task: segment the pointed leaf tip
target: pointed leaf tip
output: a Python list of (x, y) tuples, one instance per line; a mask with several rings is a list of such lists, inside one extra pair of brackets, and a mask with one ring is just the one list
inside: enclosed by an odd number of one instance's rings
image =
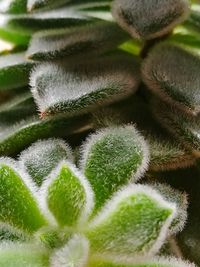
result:
[(50, 177), (46, 181), (43, 185), (41, 189), (41, 195), (45, 197), (43, 205), (47, 206), (56, 219), (60, 226), (64, 226), (75, 227), (80, 224), (80, 227), (84, 227), (84, 223), (87, 219), (93, 207), (93, 193), (88, 182), (82, 175), (71, 163), (63, 161), (59, 165), (55, 171), (51, 173)]

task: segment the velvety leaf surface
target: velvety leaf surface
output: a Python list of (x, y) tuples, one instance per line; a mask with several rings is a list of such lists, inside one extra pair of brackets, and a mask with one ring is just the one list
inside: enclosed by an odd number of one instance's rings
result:
[(36, 247), (27, 244), (21, 245), (17, 243), (15, 244), (6, 243), (2, 243), (0, 249), (0, 266), (3, 267), (49, 267), (48, 261), (48, 253), (44, 248), (40, 247)]
[(68, 136), (74, 133), (78, 133), (87, 130), (90, 126), (88, 123), (90, 122), (88, 116), (81, 116), (70, 119), (64, 116), (56, 116), (52, 118), (42, 120), (35, 116), (25, 120), (17, 123), (11, 127), (6, 127), (1, 131), (0, 138), (0, 155), (12, 155), (18, 153), (24, 149), (32, 143), (39, 139), (53, 137), (61, 137)]
[(58, 166), (59, 162), (65, 159), (70, 159), (68, 160), (73, 161), (73, 159), (72, 152), (70, 148), (63, 140), (59, 139), (46, 139), (48, 140), (44, 140), (38, 141), (30, 146), (29, 148), (22, 152), (19, 158), (19, 163), (21, 168), (25, 169), (33, 179), (37, 186), (41, 186), (43, 182), (51, 172), (52, 170)]
[(49, 9), (54, 7), (61, 6), (63, 4), (69, 3), (71, 1), (69, 0), (56, 0), (58, 1), (50, 0), (28, 0), (27, 3), (28, 12), (29, 11), (33, 11), (38, 9), (45, 8)]
[(51, 256), (50, 263), (51, 267), (71, 266), (75, 266), (80, 267), (88, 266), (87, 264), (89, 253), (89, 244), (88, 240), (84, 237), (80, 235), (76, 235), (72, 237), (72, 238), (64, 247), (54, 252), (55, 253)]
[[(7, 101), (0, 106), (0, 129), (5, 127), (6, 126), (12, 126), (13, 123), (15, 123), (20, 120), (25, 119), (32, 115), (36, 113), (36, 107), (31, 94), (29, 92), (24, 92), (26, 93), (19, 94), (13, 97), (11, 100)], [(28, 91), (28, 87), (27, 90)]]
[(138, 63), (135, 58), (130, 58), (126, 55), (118, 55), (99, 58), (92, 61), (88, 60), (79, 62), (79, 65), (73, 64), (61, 63), (42, 64), (36, 68), (32, 73), (31, 78), (32, 93), (40, 111), (44, 117), (51, 114), (65, 112), (71, 116), (76, 114), (85, 113), (92, 109), (101, 105), (105, 105), (122, 99), (134, 93), (138, 87), (139, 82)]
[(173, 189), (172, 187), (166, 184), (153, 184), (152, 187), (160, 193), (165, 199), (167, 201), (174, 203), (176, 203), (177, 208), (176, 217), (173, 222), (170, 228), (172, 234), (176, 234), (177, 232), (181, 232), (184, 228), (184, 227), (187, 220), (188, 197), (186, 192), (182, 192), (178, 190)]
[[(47, 224), (47, 221), (41, 213), (37, 201), (30, 190), (27, 185), (28, 181), (24, 174), (20, 174), (16, 169), (13, 163), (11, 163), (7, 160), (1, 159), (0, 166), (0, 219), (3, 223), (7, 223), (18, 228), (28, 232), (33, 232), (37, 230), (41, 227)], [(27, 180), (21, 180), (25, 178)]]
[(137, 181), (144, 173), (148, 166), (149, 156), (148, 147), (143, 138), (137, 131), (134, 126), (128, 125), (129, 126), (116, 127), (104, 129), (90, 136), (82, 147), (82, 155), (81, 168), (89, 181), (90, 182), (95, 193), (95, 209), (97, 210), (109, 199), (111, 195), (124, 185), (128, 183)]
[(145, 39), (150, 39), (167, 34), (169, 32), (179, 23), (185, 20), (189, 12), (189, 2), (186, 0), (139, 0), (141, 1), (133, 0), (114, 0), (113, 5), (112, 12), (114, 17), (122, 28), (123, 28), (127, 31), (134, 37)]
[(83, 26), (75, 27), (70, 28), (66, 29), (42, 32), (36, 33), (33, 37), (30, 44), (27, 54), (28, 58), (36, 60), (47, 60), (64, 57), (65, 56), (80, 55), (88, 53), (101, 53), (110, 49), (117, 47), (121, 43), (129, 37), (114, 23), (108, 22), (98, 22)]
[(164, 128), (166, 128), (171, 134), (177, 138), (177, 140), (180, 140), (184, 146), (190, 150), (198, 157), (199, 157), (200, 152), (200, 123), (199, 116), (192, 118), (194, 117), (189, 117), (185, 116), (182, 114), (177, 112), (177, 110), (157, 100), (155, 100), (152, 104), (152, 105), (154, 109), (154, 115)]
[(154, 191), (147, 187), (143, 186), (132, 185), (117, 193), (115, 197), (108, 202), (106, 206), (90, 224), (86, 234), (90, 241), (92, 251), (99, 253), (110, 253), (118, 255), (138, 255), (146, 253), (155, 253), (159, 250), (171, 224), (176, 210), (175, 206), (165, 201)]
[(199, 77), (200, 67), (200, 57), (193, 52), (183, 48), (179, 46), (166, 43), (161, 43), (155, 47), (149, 54), (143, 65), (143, 74), (144, 80), (153, 93), (157, 94), (161, 98), (165, 101), (174, 105), (182, 111), (182, 110), (189, 113), (196, 114), (200, 112), (200, 81)]
[[(44, 195), (49, 209), (55, 217), (60, 226), (67, 226), (74, 227), (78, 224), (83, 223), (91, 211), (93, 203), (92, 195), (92, 191), (87, 181), (78, 171), (75, 167), (68, 163), (62, 163), (60, 164), (55, 172), (51, 174), (51, 176), (43, 186), (41, 189), (42, 193), (44, 190)], [(84, 227), (83, 225), (80, 227)]]
[(70, 9), (69, 9), (64, 8), (60, 9), (49, 11), (35, 13), (31, 14), (13, 15), (1, 15), (0, 28), (3, 28), (7, 30), (12, 30), (18, 32), (22, 32), (25, 34), (31, 34), (36, 31), (42, 30), (53, 29), (58, 29), (60, 28), (74, 26), (82, 24), (88, 23), (90, 19), (74, 10)]
[(6, 55), (0, 57), (0, 91), (2, 90), (6, 90), (13, 89), (21, 87), (28, 85), (29, 81), (29, 75), (32, 68), (32, 67), (36, 64), (32, 62), (25, 59), (25, 54), (22, 52), (14, 54)]

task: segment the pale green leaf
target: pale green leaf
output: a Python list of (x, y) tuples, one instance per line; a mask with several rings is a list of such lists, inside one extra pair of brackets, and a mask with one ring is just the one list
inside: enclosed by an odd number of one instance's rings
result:
[(0, 266), (3, 267), (49, 267), (49, 256), (47, 251), (42, 247), (37, 247), (33, 245), (27, 244), (13, 243), (2, 243), (0, 247)]
[(79, 171), (72, 165), (68, 162), (61, 162), (55, 171), (51, 173), (51, 177), (44, 183), (41, 189), (42, 194), (44, 197), (43, 201), (44, 201), (43, 205), (47, 206), (56, 219), (60, 226), (65, 226), (74, 227), (78, 224), (82, 227), (89, 214), (90, 214), (93, 207), (93, 194), (89, 184)]
[(29, 148), (22, 152), (19, 158), (19, 163), (21, 168), (25, 169), (28, 174), (29, 172), (29, 174), (37, 185), (37, 186), (41, 186), (43, 182), (54, 168), (56, 168), (60, 161), (65, 160), (63, 159), (68, 159), (73, 162), (73, 158), (71, 149), (63, 140), (59, 139), (48, 139), (46, 140), (42, 140), (38, 141), (30, 146)]
[(146, 186), (136, 185), (132, 185), (117, 193), (115, 197), (109, 201), (106, 206), (89, 225), (86, 234), (91, 244), (91, 250), (96, 253), (105, 254), (110, 253), (118, 255), (138, 255), (146, 253), (151, 254), (157, 253), (161, 247), (169, 231), (169, 228), (174, 218), (176, 212), (176, 208), (174, 204), (165, 201), (157, 192)]
[(25, 173), (21, 173), (17, 168), (16, 164), (11, 161), (12, 160), (2, 158), (0, 162), (0, 221), (10, 224), (10, 225), (28, 232), (33, 232), (37, 230), (41, 227), (47, 224), (47, 222), (40, 210), (37, 198), (35, 197), (34, 188), (30, 182), (29, 178), (27, 178)]
[(50, 266), (53, 267), (71, 266), (78, 267), (82, 267), (87, 266), (87, 264), (89, 253), (89, 243), (87, 239), (83, 236), (79, 235), (74, 235), (65, 246), (61, 248), (54, 252), (50, 259)]
[(112, 12), (114, 17), (121, 27), (127, 31), (134, 37), (144, 39), (152, 39), (164, 35), (168, 33), (178, 24), (184, 21), (189, 13), (189, 1), (185, 0), (142, 0), (138, 1), (126, 0), (114, 0), (112, 6)]
[(81, 168), (91, 184), (94, 192), (95, 192), (95, 209), (98, 210), (111, 196), (115, 192), (125, 185), (130, 182), (136, 182), (145, 172), (148, 166), (149, 156), (148, 147), (144, 139), (132, 125), (128, 125), (126, 126), (116, 127), (104, 129), (90, 136), (82, 147), (82, 153)]

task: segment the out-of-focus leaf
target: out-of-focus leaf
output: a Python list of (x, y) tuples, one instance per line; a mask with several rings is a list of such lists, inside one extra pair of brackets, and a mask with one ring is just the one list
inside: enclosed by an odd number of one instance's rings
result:
[(150, 39), (162, 36), (168, 33), (178, 24), (184, 21), (189, 13), (189, 1), (185, 0), (148, 0), (150, 1), (143, 0), (139, 1), (125, 0), (114, 0), (112, 6), (112, 12), (114, 17), (121, 27), (127, 31), (134, 37), (144, 39)]
[(19, 52), (21, 53), (16, 53), (8, 55), (1, 56), (0, 59), (0, 91), (4, 90), (8, 90), (22, 87), (28, 85), (29, 79), (29, 75), (32, 68), (35, 64), (34, 62), (26, 60), (24, 52)]
[(49, 31), (37, 33), (32, 38), (27, 54), (28, 58), (36, 60), (47, 60), (64, 57), (65, 56), (88, 54), (92, 55), (92, 53), (101, 53), (108, 50), (116, 47), (123, 42), (128, 38), (127, 34), (122, 31), (115, 23), (103, 22), (97, 22), (99, 23), (94, 23), (83, 26), (60, 30)]
[(160, 43), (150, 52), (142, 67), (143, 71), (143, 77), (145, 82), (150, 89), (163, 100), (174, 105), (182, 111), (196, 115), (200, 112), (200, 81), (199, 77), (200, 67), (200, 57), (192, 52), (179, 46), (166, 43)]

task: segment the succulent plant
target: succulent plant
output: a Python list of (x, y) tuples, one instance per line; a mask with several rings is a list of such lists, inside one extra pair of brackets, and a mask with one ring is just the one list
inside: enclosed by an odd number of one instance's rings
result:
[(0, 266), (5, 267), (146, 267), (187, 267), (200, 266), (199, 206), (200, 148), (200, 59), (199, 55), (200, 43), (200, 4), (193, 0), (58, 0), (0, 0), (0, 38), (5, 46), (0, 52)]

